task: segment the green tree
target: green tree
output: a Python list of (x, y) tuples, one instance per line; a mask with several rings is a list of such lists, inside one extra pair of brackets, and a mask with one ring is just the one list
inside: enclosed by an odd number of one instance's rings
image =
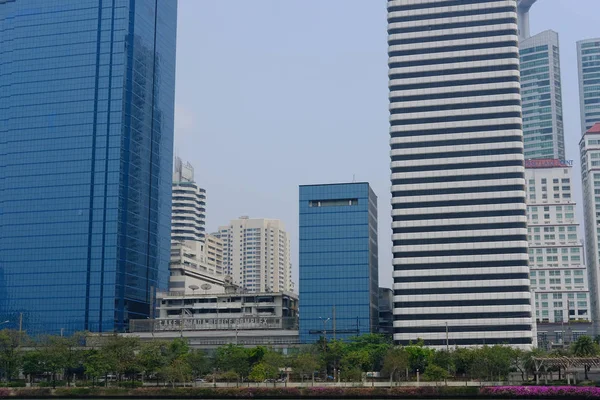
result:
[(243, 347), (230, 344), (228, 345), (219, 347), (216, 352), (215, 359), (215, 366), (222, 372), (233, 371), (242, 378), (248, 376), (250, 369), (249, 357), (247, 351)]
[(23, 374), (27, 376), (32, 383), (34, 376), (42, 374), (45, 372), (44, 369), (39, 351), (36, 349), (24, 353), (23, 357), (22, 370)]
[[(170, 360), (167, 356), (171, 356), (173, 352), (172, 345), (164, 341), (151, 341), (140, 344), (140, 349), (136, 356), (136, 361), (140, 368), (145, 378), (148, 379), (153, 375), (155, 375), (165, 367)], [(158, 386), (158, 376), (156, 380)], [(179, 350), (174, 352), (179, 353)]]
[(299, 375), (302, 382), (305, 377), (312, 377), (314, 373), (319, 367), (319, 361), (318, 357), (315, 353), (308, 351), (304, 351), (297, 354), (294, 358), (292, 362), (292, 368), (294, 373)]
[(475, 354), (474, 349), (468, 348), (456, 348), (451, 354), (453, 359), (453, 363), (455, 367), (455, 373), (460, 375), (465, 376), (471, 372), (472, 368), (472, 364), (474, 360), (474, 356)]
[(360, 368), (351, 366), (347, 366), (342, 368), (341, 367), (340, 376), (341, 374), (341, 379), (347, 382), (358, 382), (362, 381), (363, 372)]
[(197, 378), (209, 372), (211, 368), (210, 361), (202, 350), (193, 350), (187, 355), (187, 360), (190, 366), (193, 378)]
[[(326, 371), (330, 369), (337, 370), (340, 368), (342, 358), (343, 358), (348, 351), (349, 346), (346, 342), (339, 340), (329, 340), (327, 343), (327, 351), (322, 354), (323, 361)], [(318, 351), (322, 350), (318, 347), (317, 347)]]
[(430, 348), (424, 347), (424, 340), (419, 339), (417, 343), (404, 347), (409, 356), (409, 362), (410, 368), (412, 372), (416, 372), (417, 369), (423, 373), (428, 363), (430, 358), (434, 351)]
[[(87, 353), (83, 364), (85, 373), (88, 377), (92, 378), (93, 385), (95, 385), (97, 380), (101, 377), (105, 377), (110, 371), (110, 366), (104, 356), (100, 351), (96, 350), (92, 350)], [(108, 380), (105, 378), (105, 386), (108, 384)]]
[(265, 366), (265, 364), (261, 362), (256, 364), (252, 367), (248, 377), (249, 380), (255, 382), (262, 382), (267, 379), (267, 374)]
[(266, 347), (262, 346), (256, 346), (256, 347), (248, 349), (247, 352), (248, 361), (250, 365), (251, 366), (252, 366), (261, 362), (262, 362), (263, 358), (268, 351)]
[(455, 373), (456, 369), (452, 352), (444, 350), (434, 351), (430, 358), (430, 363), (440, 367), (447, 371), (448, 375), (451, 376)]
[(139, 371), (140, 369), (137, 363), (136, 353), (139, 348), (139, 338), (133, 337), (126, 337), (117, 335), (113, 335), (106, 338), (105, 342), (101, 345), (101, 352), (111, 371), (117, 374), (118, 379), (121, 380), (124, 375), (131, 374)]
[(267, 364), (266, 362), (259, 362), (253, 366), (250, 373), (248, 378), (255, 382), (262, 382), (268, 379), (275, 379), (279, 376), (279, 372), (278, 368), (271, 364)]
[(274, 379), (279, 377), (281, 367), (282, 369), (285, 365), (285, 358), (280, 352), (273, 350), (268, 350), (264, 355), (261, 362), (264, 364), (267, 371), (267, 379)]
[(388, 351), (385, 356), (383, 362), (383, 372), (389, 374), (390, 378), (390, 387), (393, 381), (395, 375), (398, 382), (401, 375), (402, 376), (403, 371), (409, 366), (409, 355), (403, 347), (399, 346), (395, 346)]
[(348, 347), (348, 352), (357, 351), (363, 351), (367, 353), (368, 357), (367, 365), (363, 365), (363, 369), (366, 371), (379, 371), (382, 367), (385, 356), (392, 346), (391, 340), (386, 336), (378, 334), (366, 334), (349, 339)]
[(474, 357), (473, 362), (471, 365), (471, 376), (475, 378), (486, 379), (497, 379), (501, 380), (507, 377), (511, 367), (511, 348), (497, 345), (493, 346), (486, 346), (474, 350)]
[(370, 371), (372, 365), (371, 362), (372, 361), (369, 353), (367, 349), (362, 350), (355, 350), (347, 352), (343, 358), (341, 362), (341, 369), (348, 370), (354, 367), (359, 369), (364, 372)]
[(536, 376), (538, 372), (536, 369), (535, 363), (533, 359), (535, 357), (539, 357), (547, 355), (545, 351), (541, 349), (537, 348), (524, 354), (523, 359), (523, 364), (525, 371), (526, 379), (529, 374)]
[[(572, 344), (572, 351), (575, 356), (580, 357), (592, 357), (599, 354), (599, 349), (598, 344), (594, 343), (591, 337), (587, 336), (581, 336)], [(589, 380), (588, 373), (591, 368), (591, 365), (584, 365), (585, 380)]]
[(162, 369), (162, 373), (167, 381), (171, 382), (174, 388), (176, 382), (180, 382), (184, 384), (191, 380), (192, 370), (184, 355), (180, 357), (174, 359)]
[(23, 357), (23, 352), (20, 345), (25, 339), (20, 331), (4, 329), (0, 331), (0, 366), (3, 370), (5, 379), (9, 381), (16, 377), (22, 365)]
[(43, 370), (50, 378), (54, 387), (56, 387), (56, 381), (57, 375), (64, 372), (69, 366), (69, 362), (70, 362), (68, 353), (69, 351), (68, 345), (64, 339), (64, 338), (53, 336), (48, 336), (43, 338), (39, 343), (39, 355), (40, 365)]
[(186, 356), (190, 351), (189, 344), (187, 340), (183, 338), (176, 338), (169, 342), (168, 343), (168, 350), (167, 355), (170, 361), (181, 358), (182, 356)]
[(445, 380), (449, 378), (449, 374), (446, 369), (432, 363), (430, 363), (426, 368), (425, 372), (423, 375), (424, 380), (428, 381), (437, 382)]

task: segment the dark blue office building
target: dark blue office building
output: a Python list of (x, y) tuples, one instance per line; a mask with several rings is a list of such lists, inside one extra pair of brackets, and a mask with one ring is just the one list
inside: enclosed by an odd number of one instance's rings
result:
[(82, 331), (124, 331), (130, 319), (148, 318), (154, 291), (167, 288), (170, 245), (171, 176), (172, 171), (177, 0), (0, 0), (0, 321), (9, 320), (3, 327), (15, 328), (22, 315), (23, 327), (30, 334)]
[(377, 198), (368, 183), (309, 185), (300, 187), (300, 199), (299, 292), (300, 336), (301, 343), (311, 343), (324, 336), (328, 339), (343, 339), (354, 336), (378, 331), (378, 251), (377, 228)]

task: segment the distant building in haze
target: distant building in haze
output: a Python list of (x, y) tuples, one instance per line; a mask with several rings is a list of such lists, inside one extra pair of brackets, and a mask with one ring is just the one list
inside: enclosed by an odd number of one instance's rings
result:
[(600, 37), (598, 38), (584, 40), (577, 42), (577, 52), (579, 75), (579, 86), (580, 100), (581, 128), (584, 133), (595, 125), (594, 124), (600, 122)]
[(234, 283), (241, 286), (249, 292), (290, 292), (295, 289), (292, 280), (290, 240), (289, 236), (282, 221), (275, 219), (255, 219), (244, 216), (231, 221), (229, 225), (220, 227), (213, 235), (221, 240), (223, 245), (223, 272), (233, 278)]
[(199, 290), (208, 293), (223, 293), (229, 283), (223, 270), (223, 245), (222, 240), (214, 236), (205, 234), (206, 202), (206, 191), (196, 183), (193, 166), (189, 163), (184, 164), (180, 158), (176, 158), (173, 179), (172, 223), (169, 291), (173, 293), (193, 293)]

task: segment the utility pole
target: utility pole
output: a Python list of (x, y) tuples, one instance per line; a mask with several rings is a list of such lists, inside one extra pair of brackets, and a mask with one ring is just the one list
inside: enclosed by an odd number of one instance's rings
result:
[(334, 304), (332, 307), (332, 314), (333, 318), (332, 322), (333, 338), (334, 342), (336, 339), (336, 307)]
[(446, 332), (446, 351), (449, 352), (449, 334), (448, 323), (447, 320), (445, 324)]

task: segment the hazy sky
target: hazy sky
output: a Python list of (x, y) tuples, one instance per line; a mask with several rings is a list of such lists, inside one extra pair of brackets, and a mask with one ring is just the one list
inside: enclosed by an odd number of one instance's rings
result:
[[(386, 0), (179, 0), (175, 140), (177, 154), (195, 166), (197, 182), (207, 190), (207, 228), (209, 232), (239, 216), (277, 218), (283, 220), (292, 239), (294, 281), (298, 283), (298, 184), (369, 181), (379, 198), (380, 285), (392, 286), (387, 67)], [(568, 158), (575, 160), (576, 201), (580, 201), (578, 142), (580, 136), (576, 52), (576, 40), (600, 36), (597, 20), (600, 13), (600, 0), (539, 0), (530, 13), (532, 35), (548, 28), (557, 31), (560, 35), (566, 149)]]

